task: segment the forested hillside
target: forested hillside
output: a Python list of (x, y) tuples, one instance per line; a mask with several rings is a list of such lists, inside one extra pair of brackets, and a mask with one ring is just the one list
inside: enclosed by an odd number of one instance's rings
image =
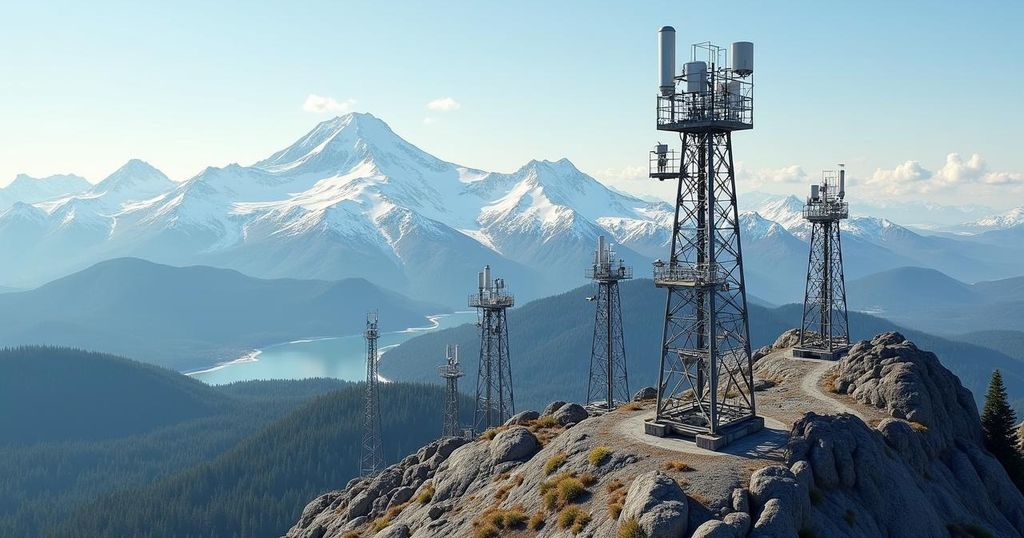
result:
[[(63, 525), (49, 529), (44, 536), (89, 538), (99, 536), (166, 537), (190, 538), (249, 536), (280, 536), (291, 525), (309, 499), (327, 490), (339, 487), (356, 475), (359, 460), (363, 406), (363, 385), (353, 385), (317, 399), (215, 459), (151, 485), (117, 492), (82, 507)], [(432, 385), (395, 383), (382, 385), (381, 404), (386, 463), (393, 463), (438, 436), (440, 432), (442, 388)], [(463, 399), (464, 417), (471, 413), (471, 401)]]
[(263, 381), (211, 387), (174, 372), (113, 356), (60, 348), (23, 348), (0, 351), (0, 504), (0, 536), (39, 536), (60, 523), (81, 504), (116, 490), (147, 484), (212, 459), (318, 395), (347, 385), (338, 380)]
[[(583, 399), (585, 395), (593, 333), (594, 307), (585, 300), (594, 290), (587, 286), (563, 294), (531, 302), (508, 312), (511, 364), (517, 409), (538, 409), (553, 399)], [(901, 327), (887, 320), (851, 311), (850, 316), (851, 338), (855, 340), (867, 338), (885, 331), (898, 330), (928, 349), (934, 350), (974, 394), (980, 400), (992, 369), (1000, 367), (1017, 408), (1024, 408), (1024, 363), (997, 351), (974, 344), (955, 341)], [(665, 291), (655, 288), (651, 280), (639, 279), (621, 285), (622, 315), (630, 389), (656, 384), (664, 311)], [(446, 344), (459, 344), (467, 381), (463, 392), (472, 393), (477, 373), (478, 328), (471, 324), (416, 337), (387, 352), (382, 361), (381, 374), (392, 379), (419, 381), (434, 380)], [(781, 332), (800, 325), (801, 309), (797, 304), (772, 309), (750, 304), (750, 333), (753, 348), (770, 344)]]

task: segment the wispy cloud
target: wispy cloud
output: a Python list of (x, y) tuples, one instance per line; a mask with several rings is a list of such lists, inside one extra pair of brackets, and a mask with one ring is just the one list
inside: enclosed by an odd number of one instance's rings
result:
[(761, 188), (773, 185), (792, 185), (809, 183), (809, 179), (807, 174), (801, 166), (795, 164), (774, 169), (766, 168), (754, 170), (748, 169), (741, 163), (737, 165), (737, 170), (736, 174), (740, 181), (744, 184), (744, 188)]
[(428, 102), (426, 105), (427, 109), (436, 111), (447, 112), (457, 110), (461, 108), (461, 104), (452, 97), (442, 97)]
[(352, 99), (347, 99), (339, 101), (331, 97), (313, 94), (309, 94), (306, 99), (303, 105), (303, 110), (315, 113), (347, 113), (351, 111), (356, 101)]

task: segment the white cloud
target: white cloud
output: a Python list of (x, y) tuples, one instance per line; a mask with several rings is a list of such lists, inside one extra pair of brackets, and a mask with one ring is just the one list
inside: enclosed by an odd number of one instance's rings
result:
[(991, 172), (981, 155), (975, 153), (966, 158), (956, 152), (947, 154), (944, 164), (935, 173), (923, 167), (919, 161), (907, 161), (891, 169), (876, 169), (872, 175), (865, 180), (865, 184), (879, 189), (885, 193), (896, 195), (936, 193), (941, 191), (947, 194), (954, 194), (962, 187), (977, 185), (1003, 186), (1024, 183), (1024, 174), (1011, 172)]
[(743, 188), (752, 188), (756, 189), (766, 187), (773, 185), (786, 185), (809, 184), (809, 179), (807, 174), (801, 166), (795, 164), (776, 169), (765, 169), (753, 170), (747, 169), (741, 162), (737, 166), (736, 174), (739, 181), (743, 183)]
[(331, 97), (309, 94), (306, 99), (303, 105), (303, 110), (308, 112), (319, 113), (329, 112), (332, 113), (347, 113), (351, 111), (356, 101), (352, 99), (347, 99), (339, 101)]
[(457, 110), (461, 108), (461, 104), (452, 97), (445, 97), (441, 98), (435, 99), (426, 104), (427, 109), (437, 111), (447, 112)]

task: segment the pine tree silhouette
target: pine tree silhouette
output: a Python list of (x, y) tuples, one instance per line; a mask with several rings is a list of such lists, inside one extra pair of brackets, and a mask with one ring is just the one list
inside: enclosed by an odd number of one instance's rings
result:
[(1024, 490), (1024, 460), (1018, 447), (1018, 442), (1015, 413), (1008, 403), (1007, 393), (999, 369), (993, 372), (986, 396), (986, 400), (981, 417), (982, 428), (986, 447), (1002, 464), (1007, 473), (1019, 489)]

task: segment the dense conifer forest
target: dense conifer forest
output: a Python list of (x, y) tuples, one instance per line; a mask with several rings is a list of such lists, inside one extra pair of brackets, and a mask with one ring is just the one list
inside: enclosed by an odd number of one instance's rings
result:
[[(35, 347), (0, 350), (0, 408), (15, 412), (0, 414), (0, 536), (265, 536), (281, 534), (312, 496), (344, 485), (357, 471), (364, 386), (335, 380), (255, 381), (212, 387), (172, 371), (113, 356), (70, 349)], [(385, 384), (382, 393), (387, 460), (392, 461), (436, 437), (440, 430), (441, 388), (434, 385)]]

